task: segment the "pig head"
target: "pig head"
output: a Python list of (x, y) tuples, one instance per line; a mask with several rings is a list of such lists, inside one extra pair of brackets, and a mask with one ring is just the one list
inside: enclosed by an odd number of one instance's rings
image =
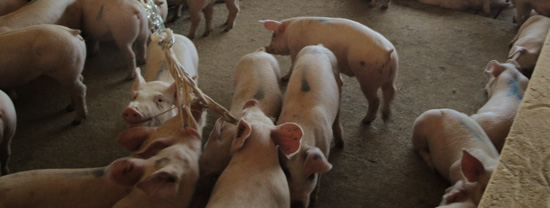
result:
[(145, 82), (145, 81), (140, 72), (140, 68), (135, 69), (136, 78), (132, 87), (131, 96), (131, 101), (127, 108), (122, 113), (123, 118), (128, 127), (143, 126), (159, 126), (177, 114), (177, 110), (174, 106), (176, 99), (176, 83), (169, 84), (165, 82), (159, 81)]
[[(114, 179), (121, 185), (130, 186), (134, 187), (130, 194), (118, 202), (114, 207), (188, 207), (192, 196), (199, 176), (198, 159), (200, 152), (201, 138), (198, 132), (193, 129), (189, 128), (181, 131), (181, 137), (185, 137), (187, 142), (181, 143), (182, 139), (166, 137), (157, 139), (141, 151), (136, 153), (134, 158), (126, 158), (115, 162), (107, 174)], [(132, 177), (128, 177), (126, 173), (129, 170), (137, 173)]]

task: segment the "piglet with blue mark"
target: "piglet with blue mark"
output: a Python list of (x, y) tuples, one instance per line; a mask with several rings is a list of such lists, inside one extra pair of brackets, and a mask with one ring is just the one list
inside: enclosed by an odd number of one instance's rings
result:
[(520, 105), (529, 80), (524, 75), (519, 72), (519, 66), (515, 61), (511, 60), (505, 63), (501, 63), (495, 60), (489, 62), (484, 72), (489, 76), (489, 80), (486, 86), (486, 89), (489, 99), (487, 103), (479, 109), (477, 113), (471, 116), (483, 129), (499, 152), (503, 149), (504, 144)]
[(476, 205), (479, 203), (498, 160), (499, 154), (481, 127), (472, 119), (466, 115), (451, 109), (434, 109), (425, 112), (416, 119), (413, 128), (412, 142), (417, 152), (424, 160), (430, 169), (436, 171), (453, 185), (447, 192), (443, 198), (441, 205), (448, 205), (456, 203), (463, 203)]

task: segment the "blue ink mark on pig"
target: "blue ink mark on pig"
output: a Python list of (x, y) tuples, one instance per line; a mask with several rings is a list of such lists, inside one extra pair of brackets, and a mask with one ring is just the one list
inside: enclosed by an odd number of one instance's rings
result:
[(475, 126), (471, 126), (464, 122), (464, 121), (461, 115), (455, 111), (451, 111), (462, 125), (470, 132), (473, 134), (477, 141), (482, 142), (487, 141), (482, 138), (484, 138), (481, 133), (480, 131), (476, 130)]
[(507, 81), (508, 86), (510, 87), (508, 92), (507, 95), (510, 96), (518, 96), (516, 97), (520, 100), (522, 100), (523, 96), (523, 94), (521, 93), (519, 85), (518, 80), (512, 78), (508, 78)]
[(317, 18), (315, 19), (323, 23), (329, 23), (329, 20), (325, 18)]
[(256, 93), (253, 97), (255, 98), (253, 99), (259, 100), (263, 100), (265, 98), (265, 94), (261, 86), (260, 87)]
[(311, 89), (308, 83), (305, 79), (306, 78), (302, 79), (301, 90), (303, 92), (309, 92)]
[(97, 21), (98, 20), (102, 18), (103, 8), (104, 10), (104, 5), (102, 5), (99, 11), (96, 16)]

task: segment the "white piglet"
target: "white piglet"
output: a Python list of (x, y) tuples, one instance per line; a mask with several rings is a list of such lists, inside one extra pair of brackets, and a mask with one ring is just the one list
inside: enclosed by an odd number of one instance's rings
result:
[[(331, 142), (335, 139), (336, 146), (343, 147), (342, 132), (339, 116), (340, 92), (342, 83), (337, 68), (336, 58), (332, 52), (321, 45), (304, 47), (297, 56), (293, 71), (289, 81), (283, 102), (283, 108), (279, 117), (277, 123), (294, 122), (301, 126), (304, 134), (301, 147), (296, 156), (290, 159), (281, 157), (281, 167), (288, 173), (287, 175), (292, 203), (292, 207), (308, 207), (311, 193), (319, 188), (320, 174), (329, 171), (333, 166), (327, 161)], [(311, 202), (316, 200), (316, 192), (312, 198)]]
[(445, 179), (449, 181), (452, 185), (443, 198), (441, 205), (448, 205), (456, 203), (472, 204), (475, 206), (479, 203), (498, 160), (499, 154), (483, 130), (473, 119), (462, 113), (449, 109), (435, 109), (424, 112), (416, 119), (413, 128), (412, 142), (416, 150), (426, 163), (429, 168), (440, 173)]
[[(248, 100), (255, 99), (259, 102), (259, 106), (266, 115), (271, 118), (277, 118), (281, 110), (282, 102), (282, 97), (278, 82), (280, 77), (279, 66), (276, 59), (262, 48), (255, 51), (242, 57), (237, 64), (234, 74), (234, 92), (230, 109), (230, 113), (237, 118), (241, 118), (242, 107)], [(215, 180), (227, 165), (230, 159), (230, 148), (232, 140), (237, 129), (236, 125), (226, 122), (220, 117), (216, 122), (204, 147), (203, 153), (200, 160), (201, 176), (205, 181)]]
[[(70, 28), (77, 29), (81, 28), (81, 17), (82, 13), (81, 6), (77, 0), (36, 0), (23, 7), (10, 13), (0, 17), (0, 33), (14, 29), (17, 29), (30, 26), (42, 24), (53, 24), (62, 25)], [(15, 0), (7, 0), (11, 2)]]
[[(382, 111), (383, 118), (388, 118), (391, 112), (390, 104), (394, 97), (395, 89), (394, 81), (397, 75), (398, 61), (397, 53), (392, 43), (379, 33), (355, 21), (339, 18), (317, 17), (297, 17), (281, 21), (267, 20), (261, 21), (266, 29), (273, 31), (271, 43), (266, 48), (269, 53), (285, 55), (290, 55), (293, 66), (299, 51), (306, 46), (320, 43), (333, 52), (337, 59), (340, 73), (356, 77), (369, 104), (367, 114), (362, 122), (368, 124), (376, 118), (380, 102), (377, 92), (379, 88), (382, 88), (384, 100)], [(288, 80), (292, 72), (292, 68), (286, 76), (282, 80)]]
[(519, 64), (520, 70), (524, 73), (533, 70), (535, 66), (550, 28), (550, 18), (540, 15), (536, 15), (531, 17), (523, 24), (521, 26), (515, 37), (514, 37), (510, 43), (511, 49), (507, 58), (515, 60)]
[(489, 62), (484, 72), (489, 76), (489, 80), (486, 86), (486, 89), (489, 99), (487, 103), (479, 109), (477, 113), (471, 116), (483, 129), (499, 152), (501, 151), (520, 105), (529, 80), (522, 74), (518, 71), (518, 67), (514, 60), (510, 60), (506, 63), (501, 63), (495, 60)]
[[(161, 46), (158, 41), (164, 39), (162, 35), (153, 34), (151, 42), (148, 47), (148, 52), (145, 78), (141, 76), (139, 68), (136, 68), (136, 77), (131, 92), (131, 101), (128, 106), (122, 113), (122, 118), (129, 127), (140, 126), (158, 126), (176, 115), (177, 109), (173, 108), (176, 101), (176, 84), (168, 69), (162, 69), (166, 64)], [(175, 42), (171, 49), (175, 55), (178, 61), (192, 78), (196, 83), (198, 80), (198, 53), (193, 43), (187, 37), (176, 34), (174, 36)]]
[(41, 76), (48, 76), (57, 80), (70, 95), (71, 99), (71, 105), (66, 109), (71, 110), (76, 110), (76, 115), (73, 121), (73, 125), (79, 124), (87, 117), (87, 108), (85, 100), (86, 94), (86, 86), (82, 83), (83, 78), (81, 74), (83, 69), (86, 56), (86, 47), (83, 38), (79, 35), (80, 31), (57, 25), (53, 25), (43, 24), (14, 30), (0, 34), (0, 67), (0, 89), (7, 90), (16, 88), (29, 82)]
[(302, 136), (302, 131), (300, 127), (294, 123), (286, 123), (275, 126), (270, 118), (265, 115), (256, 100), (252, 100), (243, 105), (243, 111), (241, 120), (240, 120), (231, 145), (231, 151), (232, 157), (230, 162), (225, 169), (216, 183), (213, 190), (206, 208), (229, 207), (267, 207), (278, 208), (290, 206), (289, 188), (284, 174), (279, 163), (277, 145), (287, 157), (292, 157), (300, 148), (300, 144)]
[(0, 176), (5, 175), (9, 173), (8, 163), (11, 153), (11, 141), (15, 134), (17, 122), (17, 118), (15, 108), (10, 98), (7, 94), (0, 90)]

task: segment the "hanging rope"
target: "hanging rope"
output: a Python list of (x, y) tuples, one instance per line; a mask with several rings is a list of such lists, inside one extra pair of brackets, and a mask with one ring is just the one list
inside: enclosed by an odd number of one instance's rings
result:
[(160, 18), (158, 7), (154, 4), (153, 0), (140, 0), (146, 9), (149, 21), (152, 27), (152, 30), (155, 35), (160, 35), (161, 37), (158, 43), (163, 50), (163, 54), (166, 62), (166, 67), (169, 71), (174, 79), (176, 84), (176, 91), (177, 97), (176, 102), (176, 106), (178, 106), (179, 115), (185, 128), (188, 126), (196, 128), (198, 124), (192, 115), (191, 108), (191, 104), (199, 101), (215, 113), (221, 116), (225, 120), (230, 123), (237, 124), (238, 120), (226, 109), (207, 95), (203, 94), (189, 74), (186, 72), (175, 56), (171, 48), (175, 41), (172, 30), (164, 27), (164, 23), (161, 17)]

